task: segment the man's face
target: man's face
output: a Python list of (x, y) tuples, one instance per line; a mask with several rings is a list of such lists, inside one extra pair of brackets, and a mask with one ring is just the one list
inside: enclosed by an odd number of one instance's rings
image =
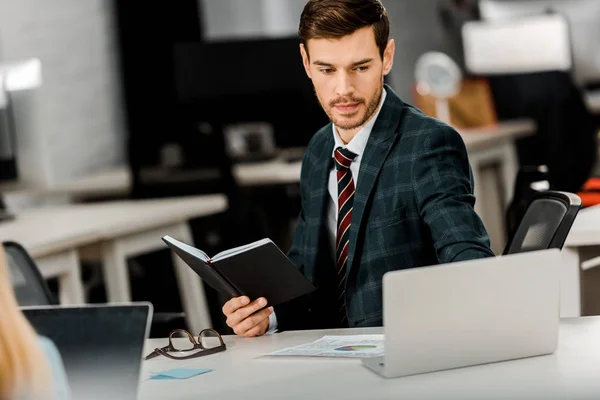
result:
[(373, 27), (366, 27), (340, 39), (309, 39), (306, 48), (301, 44), (301, 52), (305, 69), (313, 84), (318, 100), (330, 119), (341, 130), (354, 130), (359, 128), (367, 122), (377, 109), (383, 89), (383, 79), (390, 71), (393, 63), (394, 45), (393, 39), (389, 41), (382, 61), (375, 39)]

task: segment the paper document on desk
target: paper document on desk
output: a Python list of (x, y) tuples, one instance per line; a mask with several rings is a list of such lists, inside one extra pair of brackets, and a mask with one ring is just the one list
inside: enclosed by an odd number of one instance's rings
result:
[(311, 343), (301, 345), (280, 350), (269, 354), (269, 356), (298, 356), (321, 357), (354, 358), (368, 358), (372, 357), (383, 356), (384, 352), (384, 335), (380, 334), (372, 335), (329, 336), (326, 336)]

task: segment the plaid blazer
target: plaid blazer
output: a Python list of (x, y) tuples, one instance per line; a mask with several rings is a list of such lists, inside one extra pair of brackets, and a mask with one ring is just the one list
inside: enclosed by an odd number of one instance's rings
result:
[[(354, 201), (350, 231), (349, 254), (346, 272), (346, 297), (348, 324), (352, 327), (382, 326), (382, 277), (388, 271), (494, 256), (490, 248), (489, 238), (479, 217), (474, 210), (473, 180), (465, 146), (460, 135), (448, 125), (427, 116), (417, 109), (405, 103), (386, 84), (387, 96), (369, 138), (361, 163)], [(332, 162), (333, 138), (331, 123), (317, 132), (311, 140), (303, 159), (300, 188), (302, 209), (288, 256), (307, 278), (318, 285), (319, 273), (336, 268), (326, 246), (326, 206), (329, 199), (327, 184)], [(318, 293), (276, 310), (279, 329), (312, 329), (330, 327), (331, 314), (318, 316), (327, 294)]]

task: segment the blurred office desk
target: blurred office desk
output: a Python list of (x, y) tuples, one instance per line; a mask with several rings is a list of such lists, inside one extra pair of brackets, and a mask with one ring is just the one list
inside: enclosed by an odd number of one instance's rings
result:
[[(475, 167), (486, 166), (488, 162), (503, 161), (510, 158), (513, 163), (515, 156), (511, 145), (515, 139), (532, 134), (535, 129), (535, 124), (529, 120), (504, 121), (495, 126), (483, 128), (460, 130), (461, 134), (469, 153), (470, 161)], [(6, 193), (19, 192), (43, 196), (62, 195), (71, 197), (75, 201), (80, 198), (122, 196), (128, 195), (131, 188), (131, 173), (125, 165), (73, 180), (69, 182), (58, 184), (52, 188), (36, 189), (28, 188), (17, 185), (0, 185), (0, 189)], [(292, 151), (283, 151), (281, 156), (270, 160), (258, 162), (236, 164), (233, 169), (234, 175), (241, 186), (255, 186), (275, 184), (297, 183), (300, 179), (301, 163), (301, 149), (292, 149)], [(513, 179), (516, 174), (516, 166), (511, 166), (511, 171), (505, 179)], [(289, 159), (289, 155), (293, 155), (293, 160)]]
[[(512, 144), (515, 139), (533, 134), (536, 126), (532, 120), (525, 120), (506, 121), (491, 127), (463, 130), (460, 131), (468, 151), (471, 163), (486, 166), (488, 161), (501, 161), (511, 158), (510, 162), (515, 161), (514, 151)], [(275, 184), (298, 183), (300, 179), (302, 149), (295, 148), (287, 150), (283, 150), (280, 156), (271, 160), (248, 163), (241, 163), (234, 165), (233, 172), (240, 185), (245, 186), (255, 186)], [(49, 191), (53, 193), (62, 193), (76, 196), (126, 195), (130, 192), (131, 182), (130, 172), (126, 166), (119, 167), (61, 184)], [(516, 166), (512, 166), (513, 178), (516, 174)]]
[[(506, 241), (504, 225), (504, 211), (511, 199), (518, 167), (518, 163), (514, 141), (519, 138), (533, 134), (536, 128), (534, 121), (525, 120), (504, 121), (494, 126), (482, 128), (459, 130), (468, 152), (475, 182), (476, 210), (482, 219), (490, 236), (493, 250), (498, 253), (504, 248)], [(65, 202), (75, 202), (86, 199), (97, 199), (114, 196), (128, 197), (131, 187), (131, 177), (129, 169), (125, 166), (116, 168), (58, 185), (50, 189), (31, 190), (23, 188), (17, 190), (36, 196), (63, 198)], [(301, 148), (282, 152), (281, 156), (268, 161), (234, 164), (233, 172), (239, 184), (246, 187), (288, 184), (296, 184), (300, 182), (301, 162)], [(10, 196), (12, 192), (18, 189), (4, 190), (5, 196)]]
[(523, 120), (505, 121), (491, 127), (463, 130), (459, 131), (465, 143), (474, 177), (475, 210), (482, 219), (491, 240), (491, 246), (496, 254), (500, 254), (505, 246), (507, 240), (505, 232), (505, 210), (512, 199), (515, 181), (519, 167), (516, 150), (515, 140), (524, 137), (534, 134), (536, 126), (532, 120), (524, 119)]
[[(97, 173), (93, 174), (67, 182), (58, 184), (50, 188), (30, 188), (23, 185), (11, 183), (7, 184), (0, 184), (0, 191), (7, 199), (8, 204), (12, 203), (11, 198), (15, 198), (18, 204), (20, 198), (34, 198), (44, 200), (50, 200), (56, 203), (76, 203), (86, 200), (100, 200), (118, 197), (129, 197), (131, 189), (131, 173), (127, 166), (119, 166)], [(279, 157), (271, 160), (257, 162), (236, 164), (233, 168), (234, 175), (241, 186), (262, 186), (278, 184), (298, 183), (300, 179), (301, 158), (290, 160), (285, 157)], [(298, 152), (296, 148), (294, 154)]]
[(233, 169), (234, 175), (241, 186), (259, 186), (300, 183), (301, 165), (301, 160), (288, 161), (284, 159), (273, 159), (275, 160), (245, 164), (236, 164)]
[(21, 183), (0, 183), (0, 191), (9, 207), (14, 204), (16, 209), (26, 208), (52, 204), (63, 204), (76, 203), (88, 200), (108, 200), (116, 198), (123, 198), (129, 196), (131, 184), (130, 179), (130, 174), (126, 167), (120, 166), (69, 181), (58, 183), (52, 187), (31, 187)]
[(600, 267), (600, 229), (600, 206), (594, 206), (580, 210), (570, 231), (563, 248), (564, 260), (561, 282), (561, 316), (600, 315)]
[[(143, 253), (166, 248), (160, 237), (167, 234), (189, 243), (194, 243), (187, 223), (189, 219), (217, 213), (226, 209), (227, 201), (224, 195), (206, 195), (192, 197), (149, 200), (121, 201), (46, 207), (24, 210), (16, 213), (16, 220), (0, 224), (0, 240), (11, 240), (21, 243), (36, 260), (44, 277), (60, 277), (61, 300), (67, 303), (85, 303), (79, 268), (79, 257), (87, 257), (101, 260), (106, 284), (108, 301), (113, 302), (131, 302), (131, 296), (127, 266), (127, 258)], [(197, 331), (210, 325), (209, 313), (200, 279), (179, 257), (173, 255), (174, 266), (183, 306), (190, 329)]]
[[(598, 398), (600, 385), (600, 317), (561, 319), (558, 348), (555, 354), (391, 379), (385, 379), (364, 367), (358, 359), (290, 358), (259, 358), (266, 353), (314, 341), (326, 335), (344, 335), (382, 333), (382, 328), (287, 332), (255, 338), (224, 337), (228, 347), (225, 352), (184, 361), (180, 361), (159, 357), (144, 362), (139, 396), (140, 400), (161, 399), (218, 399), (222, 400), (255, 399), (471, 399), (585, 399)], [(213, 372), (183, 380), (147, 380), (152, 373), (180, 367), (189, 368), (211, 368)], [(146, 340), (144, 355), (168, 343), (167, 338)]]

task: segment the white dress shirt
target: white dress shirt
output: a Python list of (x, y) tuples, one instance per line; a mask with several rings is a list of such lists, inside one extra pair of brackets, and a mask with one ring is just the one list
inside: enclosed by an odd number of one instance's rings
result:
[[(357, 155), (352, 162), (350, 168), (355, 187), (357, 187), (359, 172), (363, 154), (367, 144), (369, 137), (377, 119), (387, 94), (385, 89), (383, 89), (381, 99), (377, 110), (369, 121), (362, 127), (348, 144), (344, 144), (337, 131), (335, 124), (332, 124), (332, 130), (334, 141), (334, 145), (332, 153), (332, 158), (334, 157), (335, 151), (338, 147), (345, 148)], [(330, 200), (327, 212), (327, 227), (333, 255), (333, 259), (335, 259), (335, 245), (337, 230), (337, 223), (338, 215), (337, 211), (338, 203), (337, 173), (334, 162), (329, 175), (328, 187), (328, 191), (330, 195)], [(274, 333), (277, 329), (277, 320), (274, 312), (269, 317), (269, 328), (267, 333)]]
[[(378, 108), (373, 116), (353, 138), (348, 144), (344, 144), (337, 132), (335, 125), (333, 127), (334, 147), (332, 153), (332, 158), (334, 157), (335, 151), (338, 147), (346, 148), (356, 155), (350, 166), (350, 169), (354, 183), (355, 188), (357, 187), (359, 172), (363, 154), (373, 127), (377, 119), (387, 94), (384, 88)], [(330, 200), (327, 213), (327, 226), (330, 237), (331, 248), (335, 254), (336, 247), (335, 243), (337, 231), (338, 204), (337, 172), (334, 163), (329, 176), (328, 187), (328, 191), (330, 195)]]

